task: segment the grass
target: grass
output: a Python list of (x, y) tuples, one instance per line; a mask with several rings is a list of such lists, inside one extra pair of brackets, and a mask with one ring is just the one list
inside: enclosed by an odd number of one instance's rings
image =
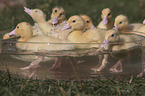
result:
[(74, 81), (66, 81), (50, 80), (48, 79), (43, 81), (28, 79), (23, 79), (18, 77), (20, 76), (15, 77), (15, 78), (8, 73), (10, 72), (5, 73), (1, 71), (0, 72), (0, 92), (1, 96), (42, 96), (144, 96), (145, 94), (145, 87), (144, 80), (145, 82), (145, 77), (133, 79), (132, 77), (130, 80), (118, 80), (114, 78), (107, 79), (103, 79), (99, 78), (97, 80), (81, 81), (82, 82)]
[(142, 5), (145, 5), (145, 1), (143, 0), (104, 0), (91, 0), (93, 1), (87, 0), (48, 0), (26, 0), (26, 3), (22, 5), (18, 6), (10, 7), (8, 6), (1, 11), (0, 18), (0, 30), (10, 30), (14, 28), (17, 24), (23, 21), (30, 22), (28, 23), (34, 24), (34, 22), (30, 16), (24, 12), (24, 8), (23, 7), (25, 6), (29, 8), (38, 8), (43, 10), (46, 14), (48, 19), (50, 18), (51, 10), (53, 7), (57, 6), (61, 6), (65, 9), (67, 20), (70, 16), (74, 15), (81, 14), (86, 14), (90, 16), (93, 20), (94, 21), (94, 25), (97, 25), (101, 20), (101, 10), (108, 7), (112, 10), (113, 14), (113, 19), (112, 19), (113, 21), (115, 17), (120, 14), (124, 14), (124, 15), (128, 16), (130, 23), (137, 22), (143, 23), (142, 22), (145, 17), (145, 6)]
[[(28, 96), (145, 96), (145, 77), (139, 78), (133, 78), (126, 80), (118, 80), (114, 78), (102, 79), (93, 80), (77, 82), (78, 81), (64, 81), (52, 80), (46, 79), (48, 80), (43, 81), (28, 79), (23, 79), (18, 76), (14, 77), (8, 72), (10, 71), (6, 72), (0, 71), (0, 96), (23, 96), (27, 95)], [(101, 20), (101, 10), (104, 8), (108, 7), (112, 10), (113, 14), (113, 20), (117, 15), (122, 14), (128, 16), (130, 23), (137, 22), (143, 23), (142, 22), (144, 18), (145, 20), (145, 5), (145, 1), (143, 0), (36, 0), (26, 0), (25, 4), (18, 6), (9, 7), (9, 6), (5, 7), (0, 13), (0, 30), (1, 34), (5, 30), (11, 30), (19, 23), (23, 21), (29, 22), (29, 23), (33, 24), (34, 22), (31, 17), (27, 15), (24, 11), (23, 7), (25, 6), (29, 8), (39, 8), (43, 10), (47, 15), (47, 19), (51, 18), (50, 17), (51, 9), (55, 6), (61, 6), (66, 10), (67, 20), (70, 16), (74, 15), (79, 14), (86, 14), (90, 16), (93, 20), (94, 21), (94, 25), (97, 25)]]

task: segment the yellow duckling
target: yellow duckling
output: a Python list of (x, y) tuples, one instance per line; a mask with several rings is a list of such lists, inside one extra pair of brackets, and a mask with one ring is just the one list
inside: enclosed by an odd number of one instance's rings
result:
[(38, 25), (40, 30), (41, 30), (39, 34), (48, 36), (49, 33), (52, 32), (53, 28), (54, 30), (53, 26), (46, 21), (46, 14), (44, 14), (44, 12), (42, 10), (38, 9), (31, 9), (24, 7), (26, 9), (24, 11), (29, 14)]
[(81, 15), (80, 15), (83, 19), (85, 21), (85, 25), (84, 30), (85, 31), (89, 29), (95, 28), (94, 24), (93, 26), (93, 22), (92, 19), (88, 16), (83, 14)]
[(112, 15), (112, 13), (110, 9), (108, 8), (106, 8), (102, 10), (102, 12), (101, 16), (103, 20), (97, 25), (97, 28), (104, 29), (112, 29), (113, 27), (113, 22), (111, 21)]
[(141, 24), (142, 23), (137, 23), (129, 24), (127, 16), (123, 15), (118, 15), (115, 19), (114, 25), (114, 29), (117, 30), (118, 30), (122, 33), (131, 33), (140, 35), (145, 36), (145, 30), (144, 32), (145, 25)]
[[(70, 28), (72, 29), (72, 31), (69, 35), (67, 39), (69, 42), (75, 43), (90, 43), (87, 45), (88, 44), (84, 45), (83, 46), (83, 48), (98, 47), (99, 47), (99, 44), (90, 44), (93, 43), (102, 43), (104, 39), (104, 37), (103, 39), (104, 35), (103, 32), (95, 28), (90, 29), (84, 32), (83, 29), (84, 31), (85, 24), (84, 20), (79, 16), (77, 15), (73, 15), (75, 16), (70, 17), (67, 22), (67, 24), (68, 25), (64, 26), (63, 30)], [(80, 48), (82, 47), (81, 44), (80, 44), (79, 48)], [(96, 46), (91, 46), (94, 45)]]
[(49, 23), (53, 25), (57, 25), (63, 22), (65, 18), (65, 12), (63, 8), (61, 7), (54, 7), (52, 10), (51, 19), (47, 21), (49, 22)]
[[(122, 61), (127, 58), (128, 57), (126, 57), (128, 53), (135, 53), (131, 51), (133, 47), (134, 48), (137, 48), (135, 47), (140, 46), (135, 42), (133, 42), (139, 40), (139, 39), (132, 35), (118, 34), (120, 33), (116, 30), (110, 29), (112, 30), (109, 30), (106, 34), (104, 41), (104, 42), (105, 43), (100, 46), (106, 50), (110, 50), (108, 51), (115, 53), (111, 55), (114, 55), (112, 56), (119, 59), (117, 63), (110, 69), (110, 71), (115, 72), (121, 72), (123, 71), (122, 66)], [(108, 62), (108, 55), (110, 54), (104, 54), (104, 58), (102, 62), (102, 65), (97, 69), (95, 70), (100, 71), (106, 66)], [(119, 70), (117, 70), (118, 68), (119, 66)]]
[[(37, 36), (33, 37), (32, 27), (29, 23), (25, 22), (21, 22), (23, 23), (19, 23), (16, 27), (12, 32), (9, 33), (12, 35), (17, 35), (22, 37), (17, 41), (19, 41), (16, 45), (17, 48), (21, 50), (25, 50), (37, 52), (44, 51), (60, 50), (70, 50), (74, 49), (74, 46), (72, 45), (56, 44), (50, 44), (53, 43), (66, 43), (66, 41), (63, 41), (55, 38), (44, 36)], [(29, 69), (35, 66), (36, 64), (36, 67), (39, 63), (40, 62), (43, 60), (43, 56), (40, 56), (35, 60), (28, 66), (24, 68), (21, 69)], [(50, 59), (49, 57), (48, 60)]]
[(53, 25), (54, 29), (53, 31), (48, 34), (48, 35), (53, 37), (56, 38), (63, 40), (66, 40), (68, 36), (68, 34), (72, 31), (70, 30), (60, 30), (66, 25), (65, 16), (65, 12), (63, 8), (61, 7), (54, 7), (52, 10), (51, 19), (47, 21), (52, 25)]
[(68, 20), (67, 23), (68, 24), (61, 29), (64, 30), (71, 28), (72, 30), (72, 31), (69, 35), (67, 39), (69, 42), (76, 43), (87, 43), (87, 41), (84, 37), (83, 39), (83, 30), (85, 26), (84, 20), (79, 16), (77, 15), (73, 15), (75, 16), (71, 16)]

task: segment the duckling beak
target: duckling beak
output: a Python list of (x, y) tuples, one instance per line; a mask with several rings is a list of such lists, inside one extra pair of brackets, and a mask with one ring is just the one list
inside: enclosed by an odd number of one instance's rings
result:
[(109, 42), (109, 40), (108, 39), (104, 39), (103, 44), (102, 43), (101, 48), (103, 48), (107, 46)]
[(56, 17), (54, 17), (52, 21), (52, 23), (53, 25), (58, 23), (58, 18)]
[(143, 24), (145, 24), (145, 20), (144, 18)]
[(118, 31), (118, 29), (116, 25), (112, 28), (117, 31)]
[(68, 22), (61, 30), (62, 31), (68, 29), (72, 28), (71, 27)]
[(104, 17), (102, 21), (103, 25), (106, 25), (108, 22), (107, 17)]
[(95, 28), (94, 24), (93, 26), (92, 24), (91, 29)]
[(9, 33), (8, 34), (9, 36), (14, 35), (16, 35), (15, 30), (15, 29)]
[(23, 10), (31, 16), (31, 11), (33, 10), (25, 7), (23, 8), (26, 10)]

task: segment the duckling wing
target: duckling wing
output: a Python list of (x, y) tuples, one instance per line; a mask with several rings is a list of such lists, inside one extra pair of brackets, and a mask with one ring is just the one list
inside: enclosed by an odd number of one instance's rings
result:
[(120, 39), (118, 43), (118, 44), (112, 46), (112, 51), (116, 51), (117, 52), (121, 51), (126, 50), (126, 51), (138, 46), (139, 46), (139, 43), (136, 41), (140, 39), (139, 38), (133, 35), (120, 35)]
[(103, 43), (105, 36), (106, 31), (104, 30), (102, 30), (94, 28), (92, 29), (87, 30), (84, 34), (83, 34), (86, 39), (90, 42), (94, 42)]
[(127, 30), (137, 31), (143, 24), (139, 23), (131, 23), (133, 24), (129, 24), (127, 28)]
[[(72, 45), (67, 44), (68, 43), (66, 41), (62, 41), (62, 40), (51, 37), (43, 36), (38, 36), (34, 37), (26, 42), (26, 43), (21, 44), (17, 44), (17, 47), (23, 50), (39, 51), (45, 51), (60, 50), (70, 50), (74, 49), (74, 46)], [(65, 44), (61, 44), (63, 43), (67, 43)]]
[(72, 30), (70, 29), (65, 30), (61, 30), (66, 24), (67, 23), (63, 22), (59, 24), (55, 27), (54, 28), (48, 35), (49, 36), (63, 40), (67, 40), (67, 38), (69, 34)]

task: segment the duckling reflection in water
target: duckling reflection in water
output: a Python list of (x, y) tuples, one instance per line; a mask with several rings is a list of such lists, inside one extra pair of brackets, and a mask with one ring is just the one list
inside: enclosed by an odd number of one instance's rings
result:
[[(125, 57), (125, 55), (129, 54), (130, 50), (129, 52), (129, 48), (131, 51), (131, 48), (135, 48), (139, 46), (139, 44), (135, 42), (132, 42), (138, 40), (138, 38), (134, 37), (136, 36), (130, 35), (119, 34), (119, 32), (115, 30), (111, 29), (112, 30), (109, 30), (106, 34), (104, 41), (104, 42), (105, 43), (100, 46), (106, 50), (108, 50), (115, 53), (111, 55), (114, 55), (112, 56), (119, 59), (117, 63), (111, 68), (110, 69), (111, 72), (121, 72), (123, 71), (122, 66), (122, 61), (128, 58)], [(108, 63), (108, 58), (109, 54), (104, 54), (104, 58), (102, 62), (102, 65), (98, 68), (94, 71), (101, 71)], [(124, 53), (121, 52), (125, 51), (124, 52)], [(111, 44), (112, 43), (114, 44)]]
[[(21, 24), (20, 22), (12, 32), (10, 32), (10, 34), (15, 35), (21, 36), (20, 40), (19, 38), (17, 45), (16, 43), (16, 47), (20, 50), (24, 50), (36, 52), (46, 51), (61, 50), (70, 50), (74, 49), (74, 46), (73, 45), (69, 45), (65, 44), (67, 45), (55, 44), (48, 44), (50, 43), (67, 43), (67, 41), (63, 41), (52, 37), (44, 36), (34, 36), (33, 38), (33, 35), (32, 28), (30, 24), (26, 22), (22, 22)], [(43, 62), (44, 56), (37, 56), (38, 58), (36, 60), (32, 61), (32, 63), (28, 66), (21, 69), (28, 69), (36, 67), (38, 67), (39, 64), (42, 60)], [(47, 60), (49, 60), (53, 58), (49, 58), (48, 56)], [(38, 44), (34, 42), (36, 42), (41, 42)], [(46, 42), (47, 44), (42, 44), (40, 43), (45, 43)], [(32, 43), (27, 43), (30, 42)]]

